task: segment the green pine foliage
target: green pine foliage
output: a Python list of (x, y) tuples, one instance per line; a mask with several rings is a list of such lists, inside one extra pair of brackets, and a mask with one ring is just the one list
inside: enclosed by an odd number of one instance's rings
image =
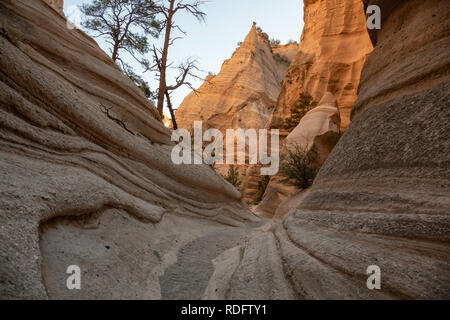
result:
[(84, 15), (84, 20), (81, 26), (95, 37), (99, 37), (105, 40), (110, 46), (111, 58), (122, 70), (142, 91), (147, 98), (154, 98), (154, 94), (150, 90), (148, 83), (135, 73), (130, 65), (125, 62), (124, 54), (130, 56), (146, 69), (150, 68), (150, 62), (143, 57), (150, 51), (149, 37), (155, 38), (159, 36), (163, 25), (157, 18), (158, 13), (155, 1), (147, 0), (94, 0), (89, 3), (81, 4), (81, 10)]
[(301, 119), (305, 116), (307, 112), (311, 110), (317, 106), (317, 102), (314, 101), (312, 96), (306, 93), (302, 93), (299, 99), (295, 105), (291, 108), (290, 112), (291, 114), (289, 118), (285, 119), (284, 126), (285, 129), (290, 131), (294, 129), (299, 123)]

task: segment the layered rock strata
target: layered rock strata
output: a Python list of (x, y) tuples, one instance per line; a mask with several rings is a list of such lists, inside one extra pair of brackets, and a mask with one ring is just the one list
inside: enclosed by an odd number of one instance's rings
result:
[(64, 15), (64, 13), (63, 8), (64, 4), (63, 0), (43, 0), (46, 2), (53, 8), (58, 12), (63, 15)]
[[(272, 114), (287, 70), (291, 60), (295, 56), (297, 49), (296, 43), (276, 47), (272, 48), (266, 34), (257, 31), (255, 22), (249, 33), (230, 59), (224, 62), (220, 71), (217, 75), (207, 77), (203, 85), (196, 91), (189, 94), (176, 112), (176, 117), (179, 128), (192, 129), (194, 121), (202, 121), (204, 131), (210, 128), (219, 129), (224, 135), (227, 129), (261, 129), (266, 128), (268, 121)], [(244, 165), (239, 167), (242, 184), (241, 189), (244, 197), (248, 202), (252, 201), (259, 181), (261, 178), (260, 169), (253, 166)], [(214, 167), (222, 174), (226, 174), (229, 165), (219, 166)]]
[(298, 125), (286, 138), (286, 147), (294, 152), (297, 147), (306, 152), (313, 151), (315, 155), (315, 164), (320, 167), (325, 161), (336, 143), (340, 133), (340, 115), (337, 106), (336, 100), (332, 94), (327, 92), (316, 107), (311, 110), (303, 117)]
[(330, 92), (337, 98), (341, 119), (341, 130), (345, 130), (350, 122), (350, 111), (355, 101), (362, 68), (365, 60), (372, 49), (372, 45), (366, 29), (366, 20), (361, 0), (306, 0), (304, 4), (304, 26), (297, 54), (290, 66), (283, 84), (276, 108), (270, 120), (274, 123), (289, 116), (291, 108), (295, 105), (302, 93), (309, 93), (318, 102), (326, 92)]
[[(215, 128), (220, 130), (241, 128), (246, 129), (251, 128), (255, 129), (264, 128), (275, 106), (281, 87), (281, 83), (284, 79), (291, 58), (296, 50), (297, 44), (271, 48), (270, 43), (263, 33), (258, 32), (254, 23), (249, 33), (230, 59), (224, 62), (220, 71), (217, 75), (208, 76), (202, 86), (195, 92), (191, 92), (184, 100), (176, 112), (176, 116), (179, 127), (187, 129), (192, 127), (194, 121), (203, 121), (204, 129)], [(273, 58), (278, 54), (280, 58)]]
[[(349, 127), (324, 164), (311, 190), (296, 209), (292, 209), (279, 226), (272, 227), (273, 233), (265, 235), (265, 240), (274, 242), (283, 265), (286, 281), (300, 298), (331, 298), (448, 299), (450, 294), (450, 58), (448, 54), (450, 47), (448, 24), (450, 17), (450, 4), (444, 0), (417, 1), (399, 1), (374, 38), (375, 49), (367, 60), (363, 69), (357, 102), (352, 110), (353, 119)], [(373, 264), (381, 269), (381, 290), (369, 290), (366, 285), (368, 277), (366, 270)], [(255, 295), (257, 290), (236, 284), (231, 290), (235, 297)], [(249, 276), (255, 270), (241, 263), (235, 274), (235, 278)], [(391, 1), (366, 1), (365, 5), (372, 4), (379, 5), (382, 12), (389, 11)], [(265, 266), (273, 257), (263, 254), (252, 258)], [(259, 238), (249, 242), (248, 248), (264, 241)], [(274, 291), (266, 290), (266, 298), (277, 296)], [(262, 277), (263, 272), (258, 273), (252, 277)], [(259, 287), (273, 283), (269, 280)]]
[[(0, 2), (0, 207), (0, 298), (159, 298), (163, 296), (159, 278), (176, 259), (178, 252), (191, 241), (219, 229), (224, 233), (235, 233), (233, 226), (241, 226), (256, 218), (242, 202), (240, 193), (207, 166), (175, 166), (171, 160), (170, 131), (161, 123), (154, 107), (92, 39), (80, 31), (67, 28), (65, 19), (41, 0), (5, 0)], [(68, 290), (66, 286), (66, 270), (71, 264), (81, 267), (83, 290)]]
[[(450, 299), (450, 281), (450, 114), (449, 5), (447, 0), (401, 1), (393, 9), (383, 0), (365, 1), (389, 12), (380, 30), (373, 36), (375, 48), (365, 65), (351, 125), (327, 159), (309, 193), (292, 196), (279, 211), (289, 211), (284, 220), (256, 228), (246, 222), (254, 219), (239, 200), (239, 193), (206, 166), (175, 166), (171, 164), (169, 133), (157, 119), (158, 114), (141, 93), (88, 36), (77, 30), (68, 30), (64, 19), (39, 0), (0, 1), (0, 136), (0, 298), (52, 298), (293, 299), (387, 299), (415, 298)], [(68, 265), (80, 265), (82, 273), (82, 290), (66, 290)], [(367, 268), (374, 265), (381, 269), (381, 290), (369, 290), (367, 286)]]
[[(281, 152), (282, 159), (288, 155), (288, 151), (295, 153), (299, 151), (305, 153), (309, 153), (314, 159), (312, 166), (319, 168), (321, 167), (336, 144), (340, 136), (340, 118), (336, 100), (332, 94), (327, 92), (316, 107), (311, 110), (303, 117), (298, 125), (286, 138), (285, 144)], [(288, 185), (283, 176), (279, 174), (272, 177), (261, 202), (257, 207), (256, 212), (261, 215), (267, 217), (272, 218), (277, 210), (277, 207), (289, 196), (298, 191), (295, 187)]]

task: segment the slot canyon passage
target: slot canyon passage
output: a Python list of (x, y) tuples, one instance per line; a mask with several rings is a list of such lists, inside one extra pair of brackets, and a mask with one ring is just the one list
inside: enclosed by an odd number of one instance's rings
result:
[[(250, 165), (239, 167), (244, 181), (239, 192), (208, 165), (174, 165), (171, 160), (171, 131), (163, 125), (155, 107), (95, 42), (81, 30), (67, 28), (61, 0), (0, 0), (0, 298), (7, 299), (450, 299), (450, 35), (450, 3), (446, 0), (304, 0), (304, 27), (300, 43), (273, 47), (254, 25), (244, 41), (216, 76), (209, 77), (199, 89), (201, 95), (189, 94), (176, 112), (181, 128), (189, 128), (194, 121), (202, 119), (209, 128), (274, 128), (277, 121), (286, 119), (301, 93), (308, 92), (319, 105), (307, 113), (292, 133), (280, 129), (281, 153), (293, 142), (317, 145), (323, 164), (311, 188), (303, 192), (281, 185), (279, 176), (272, 177), (260, 204), (251, 211), (248, 201), (254, 197), (257, 167)], [(68, 265), (79, 265), (82, 271), (82, 290), (66, 290), (66, 270)], [(381, 30), (367, 30), (365, 10), (370, 4), (381, 7), (382, 23)], [(367, 290), (367, 269), (371, 264), (381, 267), (383, 284), (380, 290)], [(333, 149), (324, 143), (327, 135), (345, 132)]]

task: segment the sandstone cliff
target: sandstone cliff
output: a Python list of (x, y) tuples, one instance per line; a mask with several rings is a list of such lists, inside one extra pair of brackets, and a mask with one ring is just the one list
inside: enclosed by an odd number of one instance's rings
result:
[(335, 144), (334, 142), (340, 134), (340, 116), (338, 108), (337, 110), (336, 100), (332, 94), (327, 92), (316, 107), (309, 111), (300, 121), (299, 125), (286, 137), (286, 147), (293, 151), (297, 146), (301, 149), (307, 151), (314, 151), (315, 155), (315, 162), (318, 166), (322, 166)]
[[(284, 297), (276, 289), (282, 287), (275, 279), (263, 279), (265, 273), (252, 267), (250, 261), (266, 266), (275, 261), (269, 252), (276, 252), (280, 255), (287, 285), (301, 298), (433, 298), (448, 299), (450, 295), (450, 59), (450, 35), (447, 28), (450, 17), (450, 6), (447, 0), (413, 1), (397, 1), (397, 6), (390, 10), (391, 1), (374, 1), (364, 2), (379, 5), (383, 12), (389, 12), (380, 30), (373, 35), (375, 48), (364, 65), (357, 101), (352, 110), (353, 119), (348, 129), (323, 166), (311, 190), (273, 231), (250, 242), (245, 248), (259, 248), (260, 254), (243, 254), (247, 259), (238, 266), (233, 278), (242, 280), (233, 282), (230, 297)], [(366, 270), (372, 264), (381, 268), (381, 290), (368, 291)], [(258, 286), (251, 287), (242, 285), (250, 277), (262, 279)], [(268, 245), (262, 250), (263, 243)]]
[(285, 119), (289, 116), (291, 107), (295, 105), (302, 92), (311, 94), (318, 102), (327, 91), (331, 92), (337, 99), (341, 118), (341, 129), (345, 130), (350, 121), (350, 110), (356, 99), (356, 93), (358, 86), (362, 67), (367, 56), (373, 49), (366, 28), (366, 21), (361, 0), (304, 0), (304, 26), (297, 54), (290, 66), (279, 97), (278, 102), (271, 121), (275, 123), (279, 119)]
[[(230, 59), (224, 62), (218, 75), (207, 77), (203, 85), (195, 92), (190, 93), (184, 100), (176, 112), (176, 117), (179, 128), (191, 129), (194, 121), (203, 121), (203, 130), (214, 128), (225, 133), (225, 129), (256, 129), (265, 128), (275, 107), (282, 83), (289, 65), (297, 50), (297, 44), (289, 44), (272, 48), (265, 34), (258, 32), (254, 23), (249, 33)], [(248, 202), (252, 201), (259, 181), (261, 179), (260, 170), (250, 166), (240, 166), (243, 196)], [(227, 172), (227, 166), (216, 166), (217, 170), (223, 174)]]
[[(309, 0), (304, 2), (304, 26), (297, 54), (290, 66), (283, 84), (276, 106), (267, 127), (280, 128), (280, 148), (284, 149), (287, 137), (291, 134), (291, 139), (296, 135), (289, 132), (280, 125), (291, 115), (291, 109), (297, 105), (303, 93), (312, 95), (315, 101), (321, 100), (329, 91), (337, 101), (332, 104), (339, 108), (340, 127), (341, 131), (346, 129), (350, 122), (350, 110), (356, 99), (356, 93), (364, 61), (373, 48), (366, 27), (366, 20), (362, 2), (358, 0), (347, 1)], [(258, 212), (270, 217), (274, 215), (278, 205), (293, 193), (293, 189), (281, 182), (284, 177), (276, 176), (271, 179), (268, 190), (258, 208)], [(315, 136), (314, 131), (308, 132), (311, 128), (302, 124), (296, 131), (304, 136)], [(320, 164), (324, 164), (330, 148), (325, 148), (320, 154)], [(321, 129), (316, 127), (316, 131)]]
[[(297, 151), (309, 153), (314, 160), (312, 165), (318, 168), (322, 166), (339, 139), (340, 135), (340, 118), (336, 100), (332, 94), (327, 92), (316, 107), (305, 114), (295, 129), (286, 137), (284, 146), (281, 152), (282, 159), (288, 155), (289, 151), (295, 154)], [(261, 202), (256, 209), (257, 214), (270, 218), (272, 218), (275, 214), (279, 205), (288, 197), (298, 191), (298, 189), (287, 184), (284, 177), (281, 173), (272, 177)], [(279, 219), (282, 214), (278, 214)]]
[[(158, 113), (137, 87), (127, 78), (93, 40), (80, 31), (67, 29), (65, 19), (40, 0), (2, 0), (0, 4), (0, 217), (0, 298), (161, 298), (174, 279), (168, 276), (162, 285), (159, 278), (177, 258), (178, 251), (189, 242), (215, 231), (234, 242), (230, 234), (237, 234), (236, 229), (226, 226), (241, 226), (255, 217), (241, 201), (240, 193), (207, 166), (176, 166), (171, 161), (170, 131), (158, 120)], [(71, 265), (79, 265), (83, 273), (83, 291), (66, 289), (66, 268)]]
[[(180, 128), (190, 129), (194, 121), (203, 121), (204, 127), (215, 128), (221, 130), (243, 128), (264, 128), (275, 106), (285, 74), (289, 65), (289, 57), (292, 57), (297, 45), (293, 44), (272, 49), (267, 38), (262, 34), (258, 32), (254, 23), (249, 33), (230, 59), (224, 62), (220, 71), (217, 75), (207, 77), (203, 85), (195, 92), (190, 93), (184, 100), (176, 112), (177, 121)], [(280, 54), (281, 60), (273, 59), (276, 54)]]
[[(154, 108), (92, 40), (80, 31), (67, 29), (65, 20), (41, 0), (2, 0), (0, 7), (0, 298), (65, 298), (274, 299), (349, 299), (450, 298), (450, 110), (449, 5), (447, 0), (401, 1), (393, 8), (392, 2), (380, 0), (366, 1), (380, 6), (383, 12), (389, 12), (380, 31), (371, 35), (375, 48), (364, 66), (352, 123), (330, 155), (311, 189), (288, 199), (280, 209), (280, 214), (290, 211), (281, 223), (275, 221), (260, 227), (239, 198), (240, 194), (206, 166), (174, 166), (170, 160), (169, 131), (162, 125)], [(80, 265), (82, 272), (82, 290), (68, 291), (66, 285), (68, 265)], [(368, 290), (366, 268), (375, 264), (381, 268), (381, 290)]]
[(58, 12), (63, 15), (64, 15), (63, 7), (64, 5), (64, 1), (62, 0), (43, 0), (46, 2), (53, 8)]

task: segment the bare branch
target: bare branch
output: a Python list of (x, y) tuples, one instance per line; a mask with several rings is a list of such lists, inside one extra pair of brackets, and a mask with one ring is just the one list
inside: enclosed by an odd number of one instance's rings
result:
[(206, 17), (206, 15), (202, 10), (201, 12), (200, 7), (208, 2), (209, 1), (204, 1), (198, 0), (191, 4), (189, 3), (185, 3), (184, 1), (180, 1), (177, 5), (175, 10), (173, 11), (177, 12), (179, 10), (184, 10), (190, 13), (196, 18), (200, 21), (204, 21)]
[(172, 86), (167, 86), (167, 90), (170, 91), (176, 90), (178, 88), (183, 85), (188, 85), (189, 87), (193, 87), (192, 86), (188, 81), (187, 83), (186, 78), (189, 76), (196, 78), (200, 78), (192, 71), (197, 70), (198, 72), (199, 68), (197, 66), (197, 60), (188, 59), (185, 63), (179, 66), (178, 68), (180, 72), (176, 79), (176, 84)]
[(163, 15), (165, 19), (161, 24), (165, 27), (165, 37), (163, 47), (159, 52), (153, 47), (153, 59), (158, 72), (159, 72), (158, 106), (158, 111), (162, 114), (164, 106), (164, 99), (167, 99), (168, 109), (172, 109), (170, 98), (170, 92), (175, 90), (184, 85), (195, 91), (194, 87), (187, 79), (194, 78), (198, 79), (201, 78), (194, 73), (200, 69), (198, 69), (196, 60), (188, 59), (185, 63), (178, 66), (179, 73), (175, 80), (175, 85), (167, 85), (166, 72), (172, 65), (168, 60), (168, 54), (169, 48), (178, 40), (182, 38), (179, 36), (172, 37), (171, 34), (174, 30), (178, 31), (182, 36), (187, 34), (180, 26), (175, 23), (174, 18), (177, 12), (185, 11), (193, 16), (200, 21), (204, 21), (206, 16), (200, 7), (208, 1), (199, 0), (159, 0), (156, 5), (157, 12)]

